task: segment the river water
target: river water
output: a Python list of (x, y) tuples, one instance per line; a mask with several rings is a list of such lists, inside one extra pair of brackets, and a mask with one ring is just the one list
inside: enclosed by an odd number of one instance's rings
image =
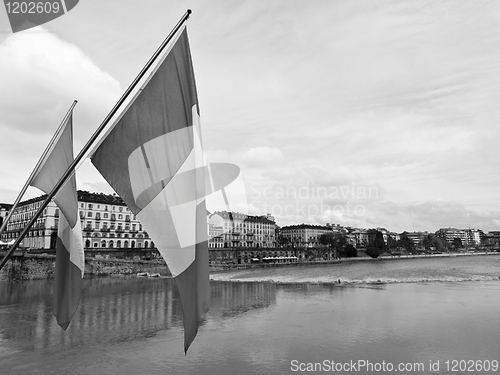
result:
[(214, 274), (212, 279), (240, 281), (211, 281), (212, 307), (186, 357), (183, 352), (183, 335), (179, 296), (172, 280), (160, 278), (107, 278), (85, 279), (83, 297), (77, 312), (67, 331), (60, 329), (51, 313), (52, 281), (0, 282), (0, 374), (121, 374), (287, 374), (313, 369), (327, 373), (334, 369), (343, 374), (386, 374), (391, 370), (414, 374), (499, 374), (500, 348), (500, 255), (451, 258), (356, 262), (324, 266), (287, 267)]

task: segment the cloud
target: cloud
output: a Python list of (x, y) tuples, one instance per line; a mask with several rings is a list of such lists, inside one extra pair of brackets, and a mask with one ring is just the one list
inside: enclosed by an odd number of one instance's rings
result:
[(252, 147), (242, 155), (241, 160), (243, 163), (249, 166), (265, 166), (271, 164), (281, 163), (283, 159), (283, 155), (280, 149), (276, 147)]
[(0, 112), (2, 113), (1, 126), (5, 128), (11, 128), (32, 133), (52, 132), (74, 99), (79, 100), (84, 103), (92, 102), (98, 112), (116, 98), (120, 92), (119, 83), (108, 74), (102, 71), (81, 51), (73, 45), (46, 31), (41, 27), (36, 27), (33, 31), (13, 34), (4, 40), (0, 46), (0, 69), (3, 73), (0, 77)]
[[(77, 47), (48, 32), (42, 27), (37, 27), (27, 31), (10, 35), (2, 40), (0, 46), (0, 109), (0, 130), (4, 139), (4, 147), (1, 148), (0, 155), (3, 167), (0, 173), (0, 188), (18, 192), (74, 100), (78, 100), (73, 117), (75, 156), (95, 130), (122, 92), (117, 81), (98, 67)], [(2, 198), (7, 201), (13, 201), (15, 197), (10, 194)]]
[(500, 212), (496, 211), (485, 212), (472, 210), (459, 203), (437, 199), (434, 200), (408, 205), (405, 210), (408, 213), (413, 216), (414, 220), (421, 223), (429, 223), (437, 229), (444, 227), (471, 228), (481, 229), (485, 231), (492, 230), (498, 230), (500, 216)]

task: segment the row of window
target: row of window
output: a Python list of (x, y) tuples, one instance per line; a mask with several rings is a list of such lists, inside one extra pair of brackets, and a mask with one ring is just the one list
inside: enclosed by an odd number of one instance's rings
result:
[[(128, 211), (129, 211), (128, 207), (124, 206), (119, 206), (119, 212)], [(87, 209), (94, 209), (94, 204), (88, 202)], [(108, 206), (106, 205), (104, 205), (103, 209), (104, 211), (108, 211)], [(100, 204), (96, 204), (96, 209), (101, 209), (101, 205)], [(112, 205), (111, 207), (113, 212), (114, 211), (116, 210), (116, 206)], [(85, 204), (81, 202), (80, 206), (81, 208), (85, 208)]]
[(101, 230), (99, 229), (106, 230), (108, 229), (113, 230), (124, 230), (122, 229), (136, 231), (137, 229), (137, 225), (139, 225), (139, 231), (142, 231), (142, 224), (136, 224), (134, 222), (130, 228), (130, 224), (125, 224), (124, 228), (120, 222), (116, 227), (114, 223), (110, 223), (109, 227), (107, 222), (103, 222), (102, 228), (100, 227), (100, 223), (98, 222), (94, 223), (94, 227), (91, 221), (87, 221), (87, 225), (83, 228), (83, 221), (82, 224), (82, 228), (86, 230)]
[[(111, 216), (108, 215), (108, 213), (104, 213), (103, 216), (104, 219), (108, 219), (109, 218), (112, 220), (116, 220), (116, 214), (111, 214)], [(95, 219), (101, 219), (101, 213), (99, 212), (95, 214)], [(92, 218), (93, 216), (93, 212), (89, 211), (87, 214), (87, 217)], [(126, 221), (130, 221), (130, 215), (126, 214), (128, 215), (125, 215), (125, 219)], [(124, 216), (121, 214), (118, 215), (118, 220), (123, 220)], [(80, 217), (83, 218), (85, 214), (84, 213), (83, 211), (80, 211)], [(136, 220), (136, 216), (134, 214), (134, 220)]]
[[(106, 241), (105, 239), (100, 241), (95, 241), (92, 243), (92, 247), (97, 248), (99, 247), (104, 248), (122, 248), (122, 244), (124, 248), (136, 248), (136, 241), (125, 241), (117, 240), (116, 242), (113, 240)], [(154, 248), (154, 243), (152, 242), (144, 241), (144, 247), (142, 242), (137, 242), (137, 248)], [(91, 248), (91, 241), (86, 239), (85, 244), (85, 248)]]

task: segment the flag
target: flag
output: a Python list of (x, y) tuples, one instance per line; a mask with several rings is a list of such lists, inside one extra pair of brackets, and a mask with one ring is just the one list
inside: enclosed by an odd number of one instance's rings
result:
[[(84, 269), (84, 254), (81, 227), (78, 215), (78, 205), (75, 174), (73, 174), (55, 196), (54, 200), (60, 211), (56, 244), (56, 265), (53, 298), (53, 311), (58, 323), (63, 329), (67, 328), (79, 304), (81, 294)], [(30, 184), (49, 194), (67, 170), (73, 161), (73, 144), (72, 117), (71, 113), (59, 134), (52, 144), (51, 148), (42, 161)]]
[(147, 80), (91, 154), (91, 160), (94, 165), (135, 215), (156, 245), (166, 262), (179, 290), (182, 305), (184, 329), (184, 349), (186, 353), (197, 333), (198, 327), (209, 307), (210, 294), (208, 268), (208, 246), (207, 223), (205, 203), (207, 167), (203, 157), (201, 142), (198, 102), (187, 33), (185, 25), (170, 43), (165, 53)]

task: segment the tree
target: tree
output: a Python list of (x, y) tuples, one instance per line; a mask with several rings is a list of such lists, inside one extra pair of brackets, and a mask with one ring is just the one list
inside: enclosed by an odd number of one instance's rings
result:
[(395, 238), (389, 235), (388, 234), (387, 241), (387, 247), (389, 251), (392, 251), (397, 249), (397, 242)]
[(398, 246), (403, 247), (405, 250), (410, 251), (414, 250), (415, 246), (414, 242), (408, 237), (407, 232), (403, 232), (400, 236), (400, 240), (398, 242)]
[(425, 249), (430, 250), (433, 246), (437, 251), (441, 251), (446, 250), (447, 246), (447, 244), (445, 240), (436, 236), (437, 235), (431, 234), (429, 234), (423, 238), (421, 242)]
[(333, 247), (338, 250), (344, 248), (347, 243), (347, 239), (345, 235), (341, 233), (336, 233), (330, 232), (332, 233), (323, 233), (320, 237), (319, 241), (321, 244)]
[(357, 250), (353, 245), (349, 244), (347, 244), (344, 249), (345, 258), (346, 257), (348, 258), (353, 257), (357, 257)]
[(334, 233), (332, 232), (328, 233), (324, 233), (320, 235), (319, 242), (323, 245), (328, 246), (332, 246), (334, 243), (335, 242), (334, 237)]
[(385, 251), (386, 245), (383, 236), (382, 232), (379, 231), (374, 229), (370, 229), (369, 231), (368, 229), (369, 242), (368, 247), (366, 251), (366, 254), (373, 258), (376, 258)]
[(462, 248), (463, 247), (462, 240), (459, 238), (454, 238), (453, 241), (452, 246), (453, 244), (454, 249), (457, 250), (458, 248)]
[(283, 246), (286, 246), (290, 244), (291, 243), (290, 239), (286, 236), (282, 235), (284, 234), (279, 234), (278, 237), (278, 243)]

